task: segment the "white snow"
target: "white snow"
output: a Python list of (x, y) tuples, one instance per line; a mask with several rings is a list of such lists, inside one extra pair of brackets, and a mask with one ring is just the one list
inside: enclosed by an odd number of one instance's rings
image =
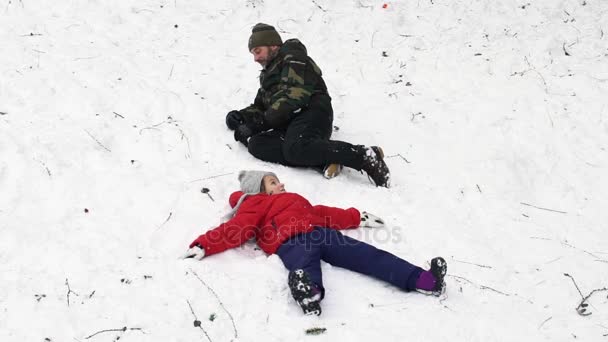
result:
[[(608, 337), (608, 292), (596, 292), (589, 300), (590, 317), (575, 312), (582, 299), (569, 274), (584, 294), (608, 286), (608, 36), (608, 2), (604, 0), (472, 1), (457, 0), (377, 1), (294, 0), (202, 1), (64, 1), (4, 0), (0, 12), (0, 341), (293, 341), (606, 341)], [(286, 287), (287, 272), (277, 256), (266, 256), (251, 244), (197, 261), (178, 259), (195, 237), (218, 224), (228, 209), (227, 197), (237, 188), (236, 173), (242, 169), (266, 169), (277, 173), (289, 191), (299, 192), (315, 204), (360, 208), (385, 219), (386, 228), (349, 230), (348, 235), (367, 241), (422, 266), (433, 257), (441, 254), (448, 261), (447, 298), (441, 299), (402, 291), (376, 280), (323, 264), (326, 293), (321, 317), (304, 317)], [(245, 48), (251, 27), (259, 21), (274, 25), (284, 38), (299, 38), (322, 69), (333, 100), (337, 140), (383, 147), (392, 173), (392, 188), (375, 188), (363, 174), (347, 169), (336, 179), (326, 180), (317, 171), (282, 167), (255, 159), (233, 137), (224, 124), (225, 112), (247, 106), (254, 99), (259, 68)], [(307, 336), (306, 328), (327, 328), (319, 336)]]

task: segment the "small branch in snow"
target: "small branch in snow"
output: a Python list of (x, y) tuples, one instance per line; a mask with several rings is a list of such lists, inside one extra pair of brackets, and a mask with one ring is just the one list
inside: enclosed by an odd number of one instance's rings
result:
[(580, 295), (581, 295), (582, 299), (578, 306), (576, 308), (577, 313), (582, 316), (588, 316), (592, 314), (591, 312), (587, 312), (587, 308), (589, 304), (585, 302), (595, 293), (598, 292), (608, 291), (608, 287), (600, 288), (592, 290), (587, 296), (584, 296), (581, 291), (577, 284), (572, 276), (564, 272), (564, 276), (570, 277), (573, 283)]
[(523, 76), (529, 71), (534, 71), (541, 79), (543, 83), (545, 90), (545, 91), (548, 95), (548, 87), (546, 82), (542, 74), (536, 70), (536, 68), (532, 66), (527, 57), (524, 57), (524, 59), (526, 63), (529, 67), (529, 68), (530, 69), (519, 72), (515, 72), (510, 76), (518, 75)]
[(545, 263), (546, 264), (550, 264), (559, 260), (563, 258), (563, 257), (560, 256), (560, 257), (555, 258)]
[(168, 119), (161, 122), (157, 124), (155, 124), (151, 126), (145, 127), (141, 129), (140, 129), (139, 133), (141, 136), (142, 131), (149, 129), (157, 129), (157, 127), (162, 125), (166, 123), (173, 123), (176, 121), (170, 116), (168, 116)]
[(34, 159), (34, 160), (40, 163), (45, 169), (49, 177), (52, 177), (52, 174), (50, 170), (46, 165), (45, 163), (35, 158)]
[(563, 49), (565, 55), (567, 56), (571, 56), (570, 54), (566, 49), (566, 43), (563, 43), (562, 49)]
[(167, 218), (158, 228), (159, 229), (163, 227), (170, 219), (172, 216), (172, 212), (170, 212)]
[(98, 56), (82, 57), (74, 58), (74, 61), (82, 60), (95, 59), (101, 57), (101, 55), (96, 55)]
[(195, 319), (193, 323), (194, 327), (197, 327), (201, 329), (209, 341), (212, 342), (211, 338), (210, 337), (204, 328), (202, 327), (201, 322), (197, 317), (190, 302), (187, 299), (187, 303), (189, 307), (191, 312), (193, 315)]
[(229, 311), (226, 308), (219, 297), (216, 293), (209, 285), (204, 282), (194, 270), (190, 269), (190, 270), (195, 276), (216, 298), (223, 309), (228, 315), (232, 323), (234, 331), (235, 336), (235, 339), (238, 338), (238, 332), (233, 317)]
[(174, 68), (174, 63), (171, 68), (170, 73), (167, 80), (170, 80), (171, 79)]
[(482, 193), (482, 192), (479, 185), (477, 184), (476, 183), (477, 188), (480, 193)]
[(228, 173), (216, 175), (200, 179), (196, 179), (189, 182), (192, 183), (198, 181), (206, 180), (220, 177), (228, 175), (231, 175), (235, 173), (233, 172), (229, 173)]
[(289, 22), (296, 22), (296, 20), (292, 19), (284, 19), (286, 20), (281, 20), (278, 22), (277, 23), (278, 32), (289, 34), (291, 34), (292, 33), (286, 30), (281, 27), (281, 23), (284, 22), (288, 21)]
[(563, 242), (562, 243), (561, 241), (562, 245), (579, 250), (595, 258), (600, 259), (602, 259), (601, 258), (594, 254), (585, 250), (574, 246), (570, 244), (566, 241)]
[(362, 8), (373, 8), (373, 6), (371, 5), (366, 5), (368, 6), (362, 4), (361, 0), (357, 0), (359, 6), (357, 7)]
[(552, 241), (552, 239), (543, 237), (537, 237), (533, 236), (529, 238), (532, 239), (536, 239), (541, 240)]
[(38, 36), (42, 36), (42, 34), (38, 33), (33, 33), (32, 31), (32, 33), (21, 35), (21, 37), (27, 37)]
[(510, 294), (505, 293), (492, 288), (484, 285), (479, 285), (463, 277), (452, 275), (447, 275), (454, 278), (463, 280), (477, 287), (478, 287), (482, 290), (483, 290), (487, 289), (502, 295), (506, 296), (510, 296)]
[(83, 130), (96, 142), (98, 142), (96, 143), (107, 151), (110, 152), (112, 151), (106, 147), (98, 140), (89, 132), (87, 130)]
[(314, 0), (312, 0), (313, 4), (317, 5), (315, 6), (317, 7), (323, 11), (323, 12), (327, 12), (327, 10), (326, 10), (322, 7)]
[[(419, 112), (417, 113), (412, 113), (412, 116), (410, 121), (413, 122), (416, 117), (424, 114), (421, 113), (423, 112)], [(423, 117), (424, 119), (424, 116)]]
[(113, 112), (114, 115), (115, 113), (115, 117), (119, 117), (125, 119), (123, 118), (125, 117), (120, 114), (116, 112)]
[(490, 266), (478, 264), (464, 261), (456, 260), (458, 259), (453, 259), (454, 261), (466, 264), (473, 265), (483, 268), (487, 268), (492, 269), (492, 267)]
[(201, 193), (206, 194), (207, 194), (210, 199), (214, 202), (215, 201), (214, 199), (209, 192), (210, 192), (210, 189), (205, 187), (204, 186), (201, 190)]
[(408, 164), (412, 162), (410, 162), (404, 157), (400, 154), (394, 154), (396, 155), (386, 156), (385, 159), (396, 157), (399, 157)]
[(538, 328), (540, 330), (545, 323), (552, 319), (552, 316), (548, 318), (541, 323)]
[(181, 140), (183, 140), (185, 139), (188, 150), (188, 154), (186, 156), (187, 159), (190, 158), (191, 154), (190, 143), (189, 144), (189, 139), (185, 134), (182, 129), (178, 127), (179, 130), (181, 134)]
[(89, 336), (85, 337), (85, 339), (89, 339), (99, 334), (109, 332), (124, 332), (128, 330), (138, 330), (143, 332), (142, 328), (129, 328), (125, 326), (126, 327), (124, 327), (117, 329), (109, 329), (101, 330)]
[(66, 285), (68, 290), (66, 295), (67, 301), (67, 305), (69, 308), (70, 304), (70, 293), (72, 293), (77, 296), (79, 295), (75, 292), (71, 290), (69, 283), (68, 278), (66, 278), (65, 285)]
[(0, 115), (7, 115), (8, 113), (9, 112), (4, 112), (0, 111)]
[(567, 214), (567, 212), (556, 210), (540, 207), (530, 204), (522, 202), (519, 203), (526, 206), (529, 206), (540, 210), (544, 210), (554, 212), (563, 214)]
[(371, 46), (373, 49), (374, 45), (374, 39), (375, 35), (378, 31), (377, 30), (372, 33), (371, 42)]

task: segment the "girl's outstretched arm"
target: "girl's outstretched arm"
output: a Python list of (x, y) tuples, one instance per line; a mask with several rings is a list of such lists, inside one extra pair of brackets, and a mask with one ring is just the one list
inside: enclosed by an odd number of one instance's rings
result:
[(208, 256), (222, 252), (228, 249), (240, 246), (247, 241), (255, 236), (255, 231), (257, 227), (258, 215), (255, 213), (244, 213), (234, 217), (230, 220), (211, 230), (201, 235), (188, 246), (191, 248), (197, 246), (204, 250), (204, 256)]

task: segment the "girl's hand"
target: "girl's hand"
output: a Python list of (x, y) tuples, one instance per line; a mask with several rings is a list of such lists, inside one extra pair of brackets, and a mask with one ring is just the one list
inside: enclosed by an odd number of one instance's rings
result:
[(361, 211), (361, 216), (360, 227), (365, 227), (374, 228), (383, 227), (384, 225), (384, 221), (380, 218), (372, 214), (365, 211), (363, 211), (362, 213)]
[(201, 260), (204, 258), (205, 254), (205, 250), (198, 246), (195, 246), (191, 248), (190, 247), (182, 257), (182, 259), (193, 258), (197, 260)]

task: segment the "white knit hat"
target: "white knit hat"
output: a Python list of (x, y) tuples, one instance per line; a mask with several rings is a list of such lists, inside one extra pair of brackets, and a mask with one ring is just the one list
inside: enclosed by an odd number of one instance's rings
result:
[(248, 195), (252, 195), (257, 194), (261, 192), (262, 182), (265, 176), (274, 176), (275, 178), (279, 178), (273, 172), (265, 171), (247, 170), (243, 170), (239, 172), (238, 179), (240, 182), (240, 188), (243, 193), (232, 210), (226, 214), (223, 218), (223, 220), (227, 220), (233, 217), (242, 203)]
[(274, 173), (266, 171), (262, 171), (250, 170), (248, 171), (244, 170), (239, 172), (238, 179), (240, 182), (240, 188), (243, 193), (248, 194), (258, 194), (261, 190), (262, 182), (265, 176), (275, 176), (273, 177), (278, 178)]

